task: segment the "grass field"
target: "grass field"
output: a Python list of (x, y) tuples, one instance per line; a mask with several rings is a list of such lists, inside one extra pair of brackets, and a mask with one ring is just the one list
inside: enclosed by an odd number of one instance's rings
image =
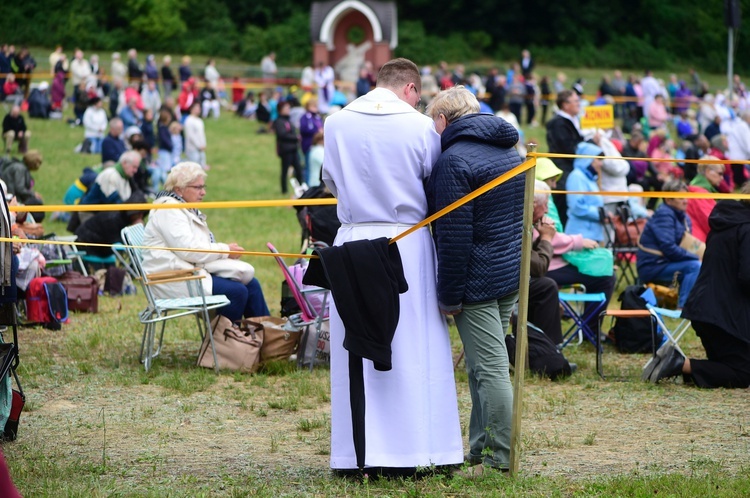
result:
[[(594, 370), (594, 349), (585, 345), (566, 349), (566, 355), (580, 367), (572, 378), (555, 383), (527, 376), (523, 418), (521, 475), (513, 480), (496, 474), (475, 481), (439, 475), (420, 480), (350, 481), (331, 477), (328, 471), (330, 411), (327, 370), (303, 373), (281, 364), (253, 376), (222, 372), (219, 376), (194, 366), (199, 343), (193, 321), (187, 319), (168, 326), (163, 354), (146, 374), (137, 359), (141, 330), (137, 316), (146, 299), (139, 295), (119, 298), (101, 297), (98, 315), (74, 315), (61, 332), (27, 328), (20, 332), (21, 364), (19, 373), (28, 397), (17, 442), (2, 445), (14, 479), (24, 496), (74, 497), (107, 496), (529, 496), (750, 496), (750, 424), (748, 391), (703, 391), (673, 383), (655, 386), (638, 381), (645, 355), (622, 356), (607, 349), (604, 363), (613, 380), (601, 381)], [(281, 199), (273, 137), (255, 134), (256, 124), (224, 114), (219, 121), (207, 120), (209, 173), (207, 200)], [(298, 250), (300, 231), (292, 208), (207, 210), (210, 225), (219, 241), (236, 241), (249, 250), (263, 251), (267, 240), (288, 253)], [(43, 152), (46, 162), (35, 176), (37, 187), (48, 204), (57, 203), (84, 166), (95, 164), (97, 158), (72, 153), (84, 133), (61, 122), (31, 120), (32, 146)], [(278, 314), (281, 274), (272, 258), (252, 258), (273, 314)], [(464, 435), (470, 404), (465, 371), (457, 369), (456, 378)], [(704, 356), (699, 342), (691, 331), (683, 343), (688, 355)], [(545, 151), (542, 127), (525, 131), (540, 140)], [(52, 223), (46, 230), (64, 234), (64, 226)], [(460, 354), (460, 342), (453, 330), (454, 354)]]

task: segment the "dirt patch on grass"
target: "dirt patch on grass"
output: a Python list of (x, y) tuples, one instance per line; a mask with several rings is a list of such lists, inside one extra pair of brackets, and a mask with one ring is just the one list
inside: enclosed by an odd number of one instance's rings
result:
[[(116, 386), (85, 383), (60, 390), (38, 390), (31, 394), (36, 409), (23, 415), (22, 435), (54, 453), (66, 449), (68, 456), (101, 463), (103, 453), (108, 467), (118, 469), (123, 479), (138, 479), (144, 476), (183, 475), (203, 476), (236, 475), (267, 469), (285, 472), (326, 472), (328, 468), (329, 434), (329, 403), (320, 401), (320, 392), (297, 395), (294, 390), (302, 379), (297, 375), (273, 377), (222, 376), (207, 390), (186, 395), (153, 385)], [(527, 383), (524, 405), (522, 471), (533, 475), (579, 477), (640, 473), (678, 472), (688, 474), (705, 469), (718, 468), (733, 474), (746, 471), (750, 449), (750, 391), (706, 391), (675, 384), (652, 386), (638, 382), (610, 382), (582, 379), (556, 383), (531, 378)], [(465, 434), (470, 402), (465, 382), (458, 381), (462, 425)], [(316, 372), (307, 380), (314, 389), (327, 389), (327, 372)]]

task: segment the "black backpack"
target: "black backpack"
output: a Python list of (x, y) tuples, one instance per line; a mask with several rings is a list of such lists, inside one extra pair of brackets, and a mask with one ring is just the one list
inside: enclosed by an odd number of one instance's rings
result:
[[(533, 372), (539, 375), (548, 377), (552, 380), (571, 375), (572, 371), (569, 362), (557, 348), (551, 339), (545, 335), (543, 331), (531, 323), (527, 323), (528, 349), (528, 368)], [(513, 335), (505, 335), (505, 341), (511, 365), (515, 366), (516, 342), (514, 325), (513, 330)]]
[[(647, 353), (652, 351), (652, 319), (648, 317), (642, 318), (617, 318), (612, 331), (613, 339), (619, 352), (624, 353)], [(641, 285), (627, 286), (618, 299), (621, 303), (621, 310), (647, 310), (646, 301), (640, 296), (646, 288)], [(661, 344), (663, 337), (662, 331), (657, 330), (656, 337), (656, 345)]]

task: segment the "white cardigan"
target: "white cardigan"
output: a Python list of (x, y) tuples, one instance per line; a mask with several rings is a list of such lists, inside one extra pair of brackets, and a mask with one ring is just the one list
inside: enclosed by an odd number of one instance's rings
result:
[[(223, 243), (213, 242), (211, 233), (207, 225), (205, 215), (197, 215), (194, 211), (186, 209), (159, 209), (150, 211), (148, 222), (145, 229), (144, 246), (183, 248), (195, 248), (228, 251), (230, 246)], [(212, 276), (203, 268), (207, 263), (228, 258), (228, 254), (181, 251), (151, 250), (143, 250), (143, 268), (146, 273), (150, 273), (169, 270), (200, 268), (200, 272), (204, 277), (201, 282), (206, 295), (212, 295)], [(170, 284), (154, 285), (152, 288), (156, 297), (161, 298), (186, 297), (186, 287), (184, 281)], [(178, 204), (179, 200), (169, 197), (159, 197), (153, 204)]]

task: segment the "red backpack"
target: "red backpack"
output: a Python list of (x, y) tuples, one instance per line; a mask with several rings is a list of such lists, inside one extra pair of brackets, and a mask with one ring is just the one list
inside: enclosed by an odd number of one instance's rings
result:
[(68, 313), (67, 296), (64, 288), (54, 277), (36, 277), (30, 281), (29, 285), (26, 291), (26, 301), (27, 321), (35, 323), (39, 323), (49, 328), (57, 330), (61, 328), (60, 324), (68, 319)]

